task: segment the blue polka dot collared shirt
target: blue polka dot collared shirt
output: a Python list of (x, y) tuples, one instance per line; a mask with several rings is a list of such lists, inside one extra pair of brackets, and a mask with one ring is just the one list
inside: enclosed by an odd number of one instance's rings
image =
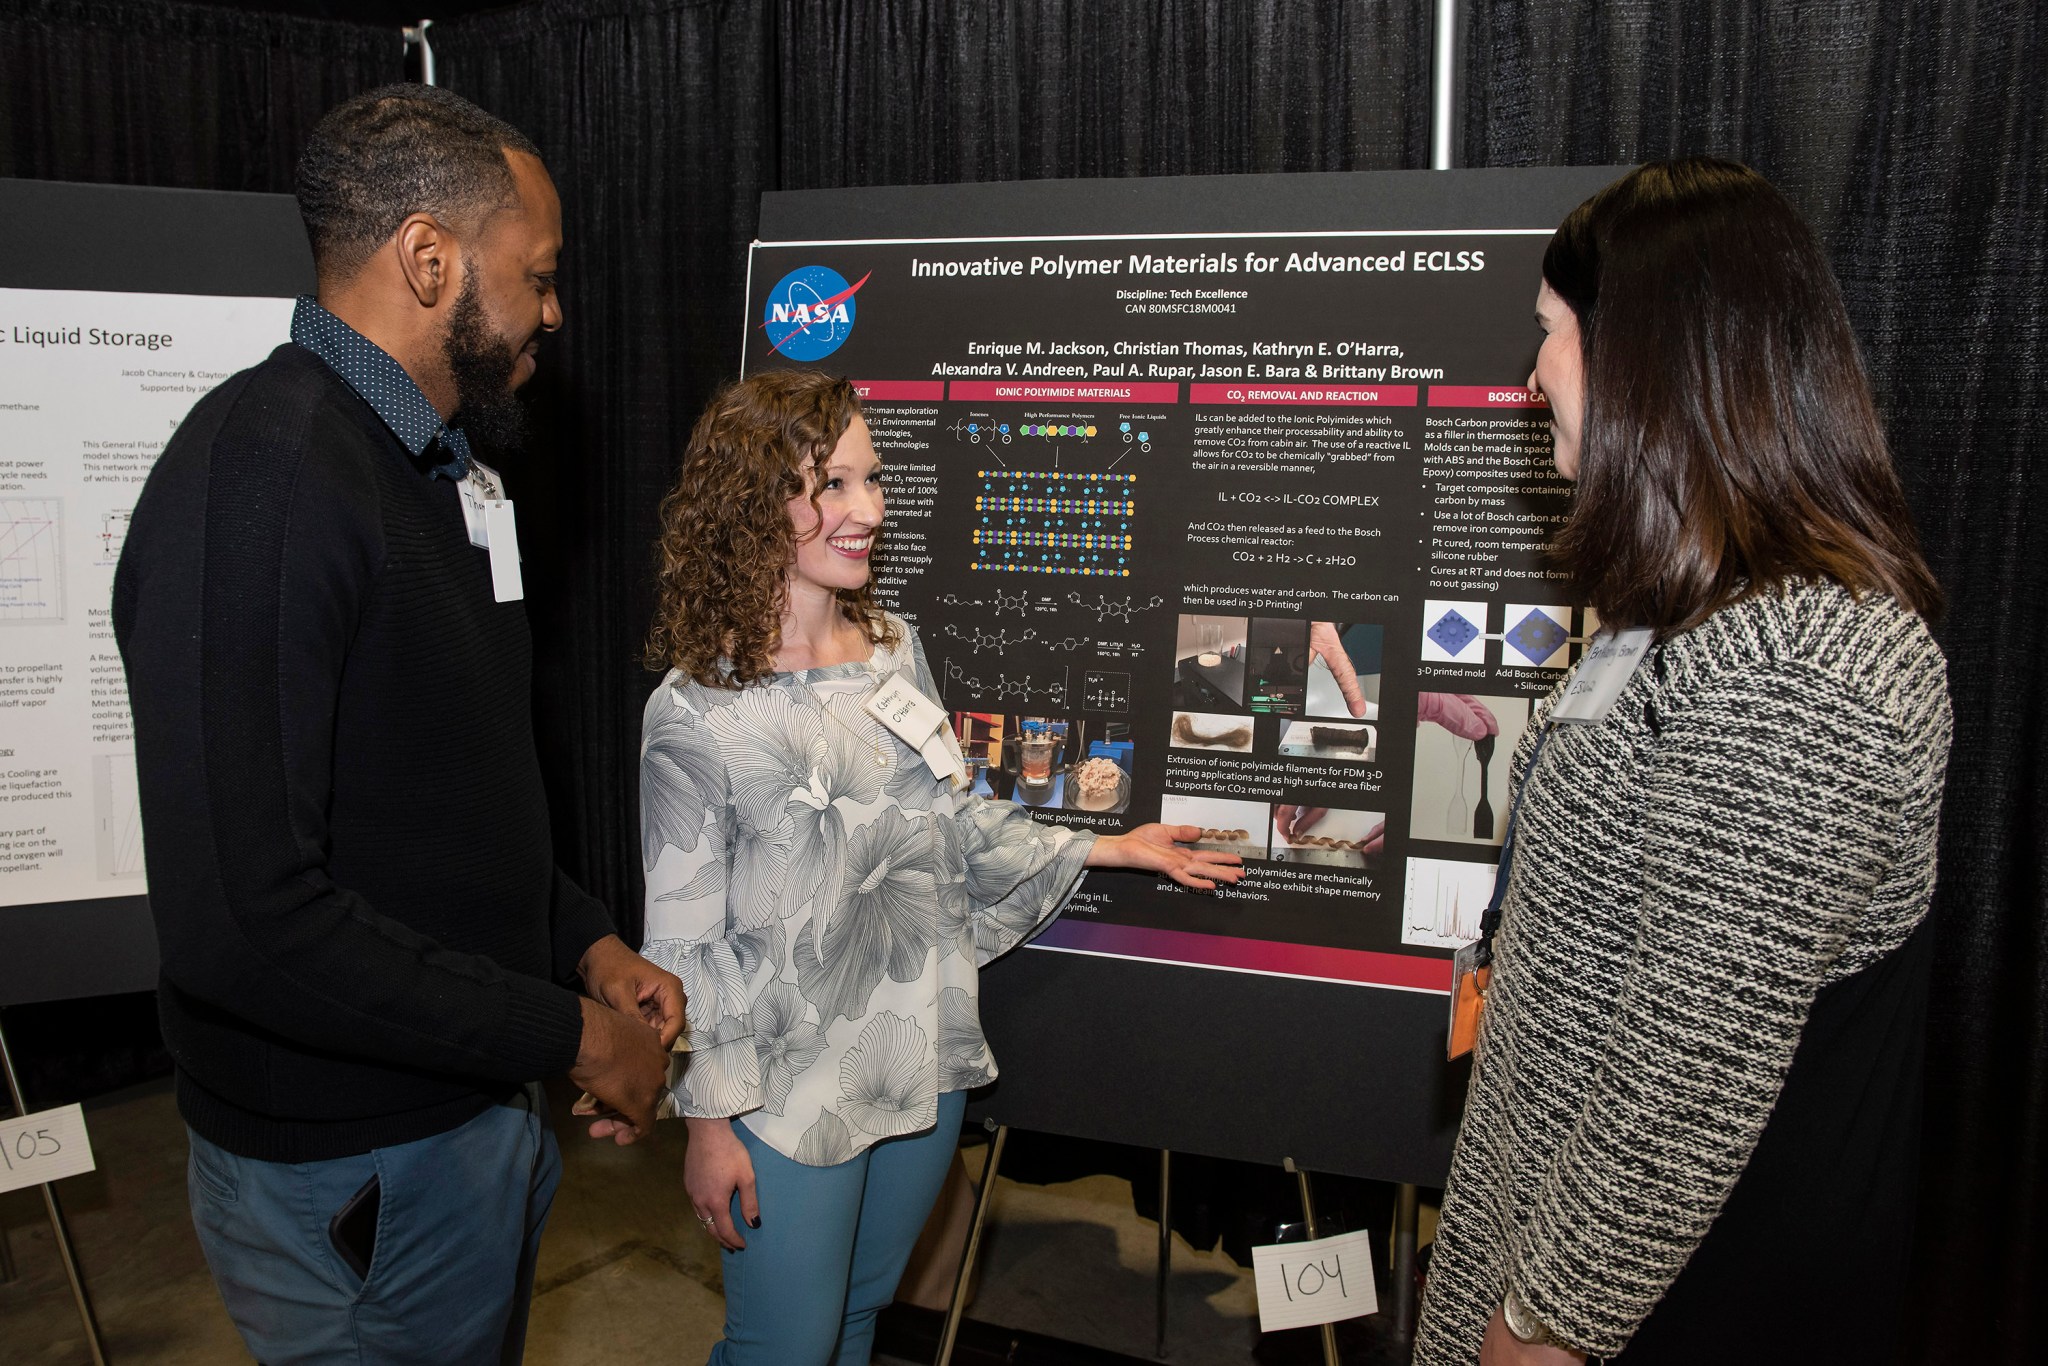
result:
[(311, 295), (298, 297), (290, 329), (291, 341), (318, 356), (362, 397), (415, 457), (425, 457), (432, 446), (440, 460), (430, 466), (431, 474), (458, 481), (467, 475), (472, 457), (468, 441), (460, 428), (448, 426), (406, 370), (389, 354), (318, 303)]

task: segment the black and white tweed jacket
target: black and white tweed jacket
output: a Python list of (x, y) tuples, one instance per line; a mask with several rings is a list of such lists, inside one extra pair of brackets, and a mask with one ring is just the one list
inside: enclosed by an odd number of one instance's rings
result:
[(1509, 1286), (1557, 1334), (1599, 1355), (1620, 1352), (1707, 1234), (1769, 1120), (1817, 994), (1897, 950), (1926, 914), (1934, 882), (1938, 822), (1951, 725), (1944, 660), (1920, 618), (1886, 597), (1857, 600), (1835, 585), (1800, 585), (1735, 605), (1654, 648), (1602, 725), (1553, 727), (1534, 774), (1526, 772), (1539, 725), (1532, 725), (1513, 763), (1523, 798), (1491, 985), (1423, 1307), (1415, 1360), (1425, 1366), (1475, 1362), (1487, 1320)]

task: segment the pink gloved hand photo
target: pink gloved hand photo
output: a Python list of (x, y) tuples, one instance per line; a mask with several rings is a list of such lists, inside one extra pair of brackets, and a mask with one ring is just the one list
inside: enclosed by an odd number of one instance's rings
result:
[(1459, 738), (1475, 741), (1489, 735), (1498, 735), (1500, 728), (1497, 720), (1483, 702), (1471, 695), (1424, 692), (1418, 696), (1418, 723), (1436, 723)]

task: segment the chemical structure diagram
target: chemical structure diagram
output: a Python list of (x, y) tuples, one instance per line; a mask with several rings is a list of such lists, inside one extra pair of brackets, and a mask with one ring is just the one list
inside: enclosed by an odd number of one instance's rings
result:
[(941, 629), (945, 635), (970, 647), (976, 656), (986, 649), (1001, 654), (1008, 648), (1032, 643), (1051, 651), (1074, 651), (1086, 648), (1092, 643), (1088, 638), (1071, 636), (1060, 638), (1043, 635), (1029, 627), (1019, 635), (1011, 636), (1006, 628), (991, 632), (977, 626), (963, 628), (947, 622)]
[[(999, 615), (1009, 613), (1022, 614), (1032, 609), (1032, 595), (1025, 591), (1010, 592), (1002, 589), (992, 589), (986, 598), (967, 598), (951, 593), (940, 596), (936, 601), (947, 606), (985, 609)], [(1049, 608), (1049, 600), (1044, 600)]]
[(1069, 693), (1065, 669), (1060, 670), (1056, 679), (1043, 678), (1030, 673), (1013, 676), (1005, 672), (988, 679), (969, 673), (948, 657), (944, 663), (946, 685), (958, 685), (974, 698), (1030, 704), (1041, 701), (1052, 706), (1064, 706)]
[(1099, 593), (1096, 603), (1088, 603), (1077, 593), (1068, 593), (1068, 601), (1075, 606), (1095, 613), (1098, 621), (1116, 619), (1128, 625), (1137, 613), (1150, 610), (1164, 604), (1165, 598), (1156, 595), (1140, 605), (1129, 595), (1114, 601)]
[[(1127, 421), (1120, 423), (1120, 432), (1123, 442), (1136, 445), (1138, 450), (1147, 453), (1152, 449), (1149, 432), (1145, 430), (1133, 431), (1133, 424)], [(1092, 427), (1089, 434), (1093, 434)]]
[(1083, 686), (1083, 706), (1089, 710), (1115, 712), (1128, 712), (1131, 687), (1131, 674), (1122, 672), (1085, 672)]

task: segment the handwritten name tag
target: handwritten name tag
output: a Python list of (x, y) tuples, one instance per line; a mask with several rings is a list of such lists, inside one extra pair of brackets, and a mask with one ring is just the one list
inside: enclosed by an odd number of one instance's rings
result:
[(49, 1182), (96, 1169), (87, 1134), (81, 1106), (75, 1104), (0, 1122), (0, 1193)]
[(906, 744), (918, 751), (934, 775), (951, 779), (958, 785), (964, 782), (966, 775), (956, 742), (946, 724), (946, 712), (919, 690), (913, 678), (900, 671), (890, 676), (866, 702), (864, 708)]
[(1372, 1233), (1354, 1232), (1307, 1242), (1260, 1246), (1253, 1249), (1255, 1281), (1261, 1332), (1334, 1322), (1375, 1313), (1378, 1307), (1372, 1269)]
[(1553, 722), (1596, 724), (1602, 722), (1644, 658), (1654, 634), (1649, 628), (1635, 628), (1616, 632), (1604, 630), (1597, 634), (1562, 697), (1549, 714)]

